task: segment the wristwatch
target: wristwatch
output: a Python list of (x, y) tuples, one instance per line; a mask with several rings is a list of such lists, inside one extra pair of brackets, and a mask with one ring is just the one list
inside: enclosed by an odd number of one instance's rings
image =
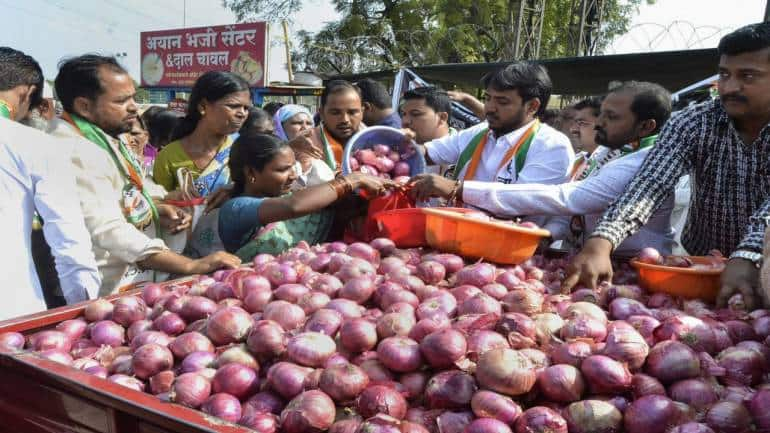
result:
[(751, 261), (758, 269), (762, 267), (763, 255), (759, 253), (751, 251), (743, 250), (737, 250), (731, 254), (729, 258), (732, 259), (736, 258)]

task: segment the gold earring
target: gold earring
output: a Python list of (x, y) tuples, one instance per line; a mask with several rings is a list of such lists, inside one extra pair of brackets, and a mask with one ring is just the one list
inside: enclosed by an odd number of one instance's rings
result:
[(205, 116), (205, 110), (201, 110), (200, 113), (201, 116)]

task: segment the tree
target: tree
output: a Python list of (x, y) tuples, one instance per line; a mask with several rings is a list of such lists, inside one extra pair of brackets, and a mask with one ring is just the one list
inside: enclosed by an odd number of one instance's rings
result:
[[(300, 43), (291, 56), (298, 69), (307, 67), (322, 73), (338, 74), (439, 63), (489, 62), (514, 60), (515, 29), (522, 0), (331, 0), (334, 6), (341, 16), (341, 20), (327, 24), (319, 33), (298, 32)], [(548, 58), (602, 53), (615, 37), (627, 31), (631, 19), (643, 1), (651, 4), (656, 0), (602, 0), (601, 15), (596, 8), (588, 11), (588, 17), (599, 23), (596, 31), (591, 33), (579, 44), (579, 22), (577, 14), (580, 9), (580, 0), (546, 0), (539, 57)], [(302, 0), (224, 0), (224, 5), (234, 12), (240, 21), (258, 19), (286, 19), (302, 6)], [(532, 50), (524, 51), (524, 57), (533, 57)]]

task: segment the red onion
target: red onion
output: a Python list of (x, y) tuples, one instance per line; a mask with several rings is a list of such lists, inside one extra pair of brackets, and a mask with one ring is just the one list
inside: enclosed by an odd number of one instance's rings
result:
[(611, 317), (617, 320), (624, 320), (631, 316), (638, 315), (650, 315), (650, 311), (640, 302), (636, 300), (628, 298), (618, 298), (609, 303), (609, 311)]
[(547, 368), (539, 374), (538, 379), (539, 388), (544, 396), (552, 401), (566, 403), (577, 401), (581, 398), (585, 389), (585, 383), (579, 370), (571, 365), (563, 364), (558, 364)]
[(278, 362), (269, 368), (266, 376), (267, 382), (276, 393), (287, 399), (292, 398), (301, 393), (304, 388), (306, 377), (314, 370), (287, 362)]
[(417, 266), (416, 276), (423, 280), (427, 284), (439, 284), (446, 276), (446, 269), (442, 264), (436, 261), (427, 260), (421, 263)]
[(525, 411), (517, 420), (515, 424), (515, 433), (567, 433), (568, 429), (566, 421), (560, 414), (549, 408), (541, 406), (535, 406)]
[(663, 262), (663, 258), (659, 252), (654, 248), (650, 247), (646, 247), (641, 249), (637, 257), (640, 262), (650, 264), (659, 264)]
[(169, 392), (175, 378), (175, 373), (170, 370), (165, 370), (149, 378), (149, 382), (150, 388), (152, 394), (156, 395)]
[(262, 312), (266, 306), (273, 300), (273, 293), (268, 289), (266, 290), (261, 289), (257, 290), (252, 290), (247, 292), (243, 299), (243, 308), (250, 313)]
[(209, 286), (206, 290), (206, 297), (216, 302), (220, 301), (227, 298), (233, 298), (236, 296), (234, 291), (230, 284), (223, 282), (218, 282)]
[(146, 305), (142, 299), (134, 296), (125, 296), (117, 299), (114, 304), (114, 309), (112, 313), (112, 320), (117, 323), (126, 327), (135, 321), (144, 319), (147, 315), (147, 309)]
[(542, 311), (542, 309), (544, 298), (540, 293), (524, 288), (521, 288), (512, 290), (502, 298), (501, 302), (506, 312), (516, 312), (528, 315), (533, 315)]
[(223, 393), (211, 395), (203, 404), (201, 407), (201, 411), (208, 414), (230, 422), (235, 423), (241, 418), (242, 412), (241, 405), (237, 398), (231, 395)]
[(177, 335), (183, 332), (186, 328), (186, 324), (180, 316), (174, 313), (168, 312), (164, 312), (152, 322), (153, 326), (161, 332), (171, 335)]
[(238, 424), (249, 428), (259, 433), (275, 433), (278, 429), (278, 419), (275, 414), (265, 413), (256, 413), (242, 414), (241, 418), (239, 419)]
[(209, 318), (207, 323), (206, 334), (215, 345), (222, 345), (244, 341), (246, 338), (253, 324), (253, 320), (248, 312), (238, 307), (224, 307), (213, 313)]
[(674, 383), (669, 387), (668, 392), (672, 400), (684, 403), (699, 411), (705, 410), (719, 400), (716, 392), (714, 386), (707, 383), (703, 380), (699, 379), (687, 379)]
[(417, 317), (420, 319), (430, 318), (438, 316), (444, 316), (449, 317), (454, 315), (457, 310), (457, 301), (454, 296), (444, 291), (428, 298), (419, 305), (416, 311)]
[(61, 349), (57, 349), (49, 349), (43, 350), (37, 353), (40, 357), (59, 363), (66, 365), (73, 365), (73, 359), (71, 355), (66, 351)]
[(711, 327), (700, 319), (689, 316), (682, 316), (680, 317), (672, 317), (663, 321), (660, 327), (655, 330), (654, 335), (657, 340), (676, 340), (686, 344), (697, 352), (701, 352), (714, 353), (716, 346), (716, 337)]
[[(212, 300), (202, 296), (191, 296), (183, 302), (180, 310), (177, 313), (185, 320), (189, 322), (209, 317), (212, 314), (218, 309), (218, 305)], [(167, 307), (165, 308), (170, 311), (176, 312)]]
[(55, 329), (58, 331), (64, 332), (69, 338), (72, 342), (82, 337), (86, 330), (87, 325), (88, 325), (86, 321), (82, 319), (73, 319), (71, 320), (66, 320), (57, 324)]
[(475, 314), (480, 314), (493, 313), (498, 315), (498, 316), (502, 314), (502, 308), (500, 303), (493, 298), (483, 293), (480, 293), (464, 301), (458, 308), (458, 315)]
[(342, 282), (346, 282), (353, 278), (366, 277), (374, 279), (376, 275), (376, 268), (372, 263), (358, 258), (353, 258), (350, 262), (343, 265), (335, 274)]
[[(29, 337), (29, 346), (32, 350), (41, 351), (55, 349), (67, 352), (72, 348), (72, 341), (68, 335), (62, 331), (46, 330), (35, 333)], [(121, 343), (123, 329), (118, 326), (121, 333)], [(97, 329), (99, 335), (101, 335), (101, 327)]]
[(588, 316), (582, 316), (573, 318), (567, 321), (561, 329), (560, 332), (562, 339), (569, 341), (569, 340), (582, 339), (590, 339), (596, 342), (603, 342), (607, 335), (607, 329), (604, 323), (601, 322)]
[(530, 360), (518, 351), (503, 348), (501, 349), (492, 349), (481, 355), (478, 362), (475, 374), (477, 380), (482, 387), (507, 395), (516, 396), (529, 392), (536, 382), (536, 373)]
[(259, 365), (257, 361), (248, 350), (247, 346), (243, 344), (231, 346), (222, 352), (217, 359), (216, 364), (217, 368), (223, 366), (229, 363), (237, 363), (255, 370), (259, 370)]
[(191, 353), (198, 351), (214, 352), (214, 347), (210, 340), (205, 336), (197, 332), (190, 332), (178, 336), (174, 341), (169, 344), (169, 348), (177, 359), (183, 359)]
[(349, 299), (357, 303), (362, 304), (366, 302), (373, 294), (375, 290), (374, 282), (369, 277), (356, 277), (358, 278), (353, 278), (347, 281), (339, 291), (338, 294), (339, 298)]
[(653, 332), (660, 326), (660, 322), (652, 316), (632, 316), (626, 319), (626, 322), (635, 328), (644, 339), (648, 346), (654, 345), (656, 341)]
[(332, 275), (326, 274), (322, 274), (310, 284), (311, 289), (325, 294), (331, 297), (336, 296), (339, 290), (343, 285), (341, 281), (336, 277)]
[(409, 331), (408, 337), (418, 342), (421, 342), (425, 336), (442, 329), (449, 329), (451, 324), (449, 319), (445, 316), (435, 316), (435, 317), (423, 319), (416, 323), (414, 327)]
[(706, 415), (706, 423), (714, 430), (721, 433), (743, 433), (748, 431), (751, 427), (751, 417), (749, 411), (741, 404), (728, 401), (723, 401), (715, 404), (709, 409)]
[(362, 423), (360, 417), (356, 417), (358, 418), (345, 419), (337, 421), (329, 428), (328, 433), (356, 433), (359, 429)]
[(608, 333), (603, 354), (619, 361), (627, 363), (630, 370), (636, 370), (642, 367), (644, 364), (649, 352), (649, 348), (643, 337), (638, 333), (634, 327), (627, 323), (622, 321), (614, 321), (607, 327)]
[(678, 423), (678, 410), (674, 402), (665, 396), (655, 395), (647, 395), (636, 400), (629, 406), (624, 415), (624, 424), (627, 433), (664, 433), (668, 431), (669, 427)]
[(302, 365), (312, 367), (322, 367), (326, 361), (336, 350), (336, 346), (333, 340), (327, 335), (316, 332), (304, 332), (293, 337), (288, 341), (287, 348), (287, 354), (290, 360)]
[(276, 287), (286, 284), (297, 283), (298, 277), (296, 270), (291, 265), (283, 263), (285, 264), (278, 264), (269, 268), (264, 276), (267, 277), (271, 284)]
[(440, 372), (434, 376), (429, 380), (425, 389), (425, 401), (430, 409), (460, 409), (465, 407), (470, 404), (471, 400), (477, 389), (474, 378), (468, 374), (455, 370)]
[(385, 238), (376, 238), (369, 243), (369, 245), (382, 253), (388, 254), (392, 252), (396, 249), (396, 245), (391, 239)]
[(99, 377), (103, 379), (107, 379), (109, 375), (109, 374), (108, 370), (104, 367), (100, 365), (98, 366), (88, 367), (83, 370), (85, 372), (92, 375)]
[(378, 337), (382, 339), (394, 336), (407, 336), (415, 324), (415, 320), (414, 317), (406, 314), (396, 313), (389, 313), (384, 315), (377, 320), (376, 328)]
[(420, 302), (418, 297), (413, 293), (409, 291), (405, 290), (392, 290), (394, 291), (389, 291), (384, 294), (381, 299), (379, 305), (383, 309), (388, 309), (392, 305), (396, 303), (403, 302), (407, 303), (411, 305), (416, 308)]
[[(415, 276), (411, 275), (400, 275), (394, 275), (389, 277), (389, 280), (394, 283), (398, 284), (404, 287), (410, 293), (416, 293), (424, 289), (425, 285), (421, 279)], [(419, 303), (419, 298), (417, 298), (413, 305), (417, 306)], [(392, 302), (397, 302), (402, 300), (395, 300)]]
[(748, 405), (750, 412), (759, 431), (766, 431), (770, 430), (770, 390), (766, 389), (761, 389), (755, 393)]
[(512, 433), (511, 428), (505, 423), (493, 418), (479, 418), (470, 423), (465, 429), (465, 433)]
[(131, 340), (130, 347), (131, 351), (135, 351), (144, 345), (151, 343), (157, 344), (164, 347), (168, 347), (174, 339), (168, 335), (162, 332), (156, 331), (144, 331), (139, 334), (133, 339)]
[(478, 287), (482, 287), (495, 281), (496, 275), (496, 270), (493, 265), (486, 263), (479, 263), (462, 268), (456, 274), (456, 285), (470, 285)]
[(391, 416), (398, 419), (403, 419), (406, 414), (407, 408), (407, 403), (403, 396), (396, 390), (387, 386), (381, 385), (370, 385), (358, 396), (357, 403), (358, 413), (366, 418), (372, 417), (379, 413)]
[(127, 375), (123, 374), (115, 374), (108, 377), (107, 380), (111, 382), (116, 383), (120, 385), (140, 392), (144, 392), (145, 387), (144, 383), (137, 379)]
[(552, 350), (551, 355), (553, 362), (557, 364), (568, 364), (576, 367), (580, 367), (584, 359), (593, 354), (593, 349), (591, 345), (583, 341), (573, 341), (560, 344)]
[(465, 429), (473, 420), (473, 414), (470, 412), (459, 412), (445, 411), (439, 415), (436, 419), (437, 428), (436, 433), (463, 433)]
[(513, 425), (517, 418), (522, 414), (522, 410), (519, 405), (508, 397), (491, 391), (482, 390), (475, 393), (471, 400), (471, 406), (475, 415), (479, 417), (493, 418), (502, 421), (509, 425)]
[(611, 404), (600, 400), (583, 400), (569, 405), (563, 412), (570, 433), (613, 433), (622, 431), (623, 416), (620, 411)]
[(450, 290), (450, 294), (456, 299), (456, 303), (460, 303), (464, 302), (474, 296), (478, 294), (483, 293), (478, 287), (470, 285), (459, 285)]
[(634, 398), (639, 398), (646, 395), (666, 395), (666, 390), (662, 384), (654, 377), (641, 373), (637, 373), (633, 375), (632, 382), (632, 387)]
[(304, 327), (305, 331), (321, 333), (332, 337), (336, 335), (343, 321), (342, 315), (336, 311), (328, 309), (319, 309), (309, 318)]
[(325, 431), (332, 425), (335, 419), (336, 413), (334, 402), (323, 391), (312, 390), (303, 393), (294, 398), (281, 413), (281, 431), (288, 433), (313, 433)]
[[(153, 328), (153, 322), (149, 320), (140, 320), (131, 324), (128, 328), (126, 332), (127, 337), (130, 342), (139, 334), (145, 331), (152, 330)], [(173, 314), (172, 312), (168, 314)]]
[(566, 320), (577, 316), (586, 315), (605, 323), (607, 322), (607, 317), (604, 311), (598, 306), (594, 304), (586, 302), (574, 302), (566, 310), (563, 316)]
[(343, 365), (337, 365), (324, 369), (320, 377), (319, 385), (320, 389), (331, 397), (337, 403), (345, 403), (353, 400), (369, 385), (369, 378), (361, 368), (352, 364), (347, 364)]
[(712, 429), (705, 424), (692, 422), (689, 422), (675, 427), (666, 433), (716, 433)]
[(381, 260), (378, 269), (379, 273), (386, 275), (393, 273), (397, 273), (401, 272), (405, 269), (406, 263), (402, 260), (396, 257), (387, 257)]
[(441, 369), (450, 367), (464, 356), (467, 350), (467, 343), (465, 338), (462, 333), (453, 329), (443, 329), (428, 335), (420, 343), (420, 348), (423, 356), (428, 364), (435, 368)]
[(133, 360), (132, 356), (128, 354), (123, 354), (115, 357), (112, 361), (108, 366), (108, 369), (111, 374), (119, 374), (132, 375), (134, 374), (132, 366)]
[(531, 348), (519, 349), (520, 354), (528, 358), (532, 364), (537, 374), (539, 374), (541, 371), (550, 366), (550, 360), (547, 354), (537, 349)]
[(649, 353), (646, 364), (646, 372), (660, 380), (664, 384), (668, 384), (680, 380), (696, 377), (700, 374), (700, 362), (696, 353), (689, 347), (682, 343), (675, 341), (663, 341), (653, 346)]
[(254, 324), (247, 338), (247, 345), (251, 351), (257, 358), (265, 360), (277, 357), (283, 354), (286, 350), (287, 338), (284, 329), (276, 322), (269, 320), (261, 320)]
[(757, 384), (760, 380), (766, 367), (766, 363), (761, 354), (753, 350), (739, 347), (729, 347), (720, 353), (716, 359), (718, 364), (726, 370), (725, 376), (722, 379), (725, 384), (729, 385), (738, 386), (742, 385), (749, 386)]
[(581, 365), (581, 370), (591, 390), (595, 393), (621, 393), (629, 389), (632, 383), (632, 376), (625, 365), (606, 356), (602, 355), (591, 355), (585, 359)]
[(110, 319), (112, 315), (114, 308), (113, 304), (106, 300), (99, 298), (87, 304), (84, 309), (84, 317), (89, 322), (96, 322)]
[(388, 368), (394, 371), (403, 373), (415, 371), (422, 365), (422, 358), (420, 352), (420, 345), (414, 340), (404, 337), (395, 336), (386, 338), (380, 342), (377, 348), (377, 352), (379, 361)]
[(314, 291), (304, 295), (297, 301), (297, 305), (302, 308), (306, 315), (312, 314), (325, 307), (331, 300), (327, 294), (318, 291)]
[(350, 352), (357, 353), (370, 350), (376, 346), (377, 342), (377, 333), (376, 326), (372, 323), (364, 319), (356, 318), (343, 323), (339, 332), (340, 343), (344, 349)]
[(255, 413), (271, 413), (277, 415), (284, 409), (285, 405), (284, 401), (279, 397), (268, 391), (264, 391), (256, 394), (243, 403), (242, 408), (243, 414), (244, 416)]
[(21, 333), (15, 332), (4, 332), (0, 334), (0, 353), (11, 353), (19, 351), (23, 349), (25, 341), (24, 337)]
[(604, 302), (607, 299), (602, 299), (599, 291), (594, 290), (586, 288), (573, 291), (570, 297), (572, 302), (588, 302), (593, 303), (599, 305), (605, 305)]
[(305, 321), (306, 317), (304, 311), (298, 306), (285, 301), (279, 301), (273, 301), (266, 306), (263, 313), (263, 319), (275, 321), (283, 327), (286, 331), (291, 331), (300, 327)]
[[(500, 334), (496, 332), (487, 330), (478, 330), (472, 332), (470, 336), (467, 339), (467, 356), (473, 360), (477, 360), (478, 356), (489, 350), (497, 348), (510, 348), (510, 346), (504, 337)], [(509, 334), (509, 339), (511, 338), (511, 334)]]
[(98, 345), (108, 345), (114, 347), (122, 345), (125, 340), (125, 332), (123, 327), (113, 321), (103, 320), (92, 325), (90, 332), (90, 337), (93, 342)]
[(390, 382), (394, 380), (393, 373), (377, 360), (375, 359), (368, 359), (357, 364), (365, 372), (372, 382)]
[(415, 400), (422, 397), (430, 375), (425, 371), (418, 371), (416, 372), (406, 373), (401, 376), (399, 382), (404, 389), (403, 395), (409, 400)]
[(216, 373), (212, 382), (212, 388), (214, 393), (226, 393), (234, 396), (239, 399), (243, 399), (251, 395), (257, 391), (259, 382), (257, 372), (253, 369), (238, 363), (229, 363), (219, 368)]
[(310, 289), (304, 285), (291, 283), (292, 284), (284, 284), (275, 289), (273, 293), (276, 299), (286, 301), (294, 304), (304, 295), (310, 292)]
[(132, 359), (132, 367), (135, 375), (141, 379), (147, 379), (162, 371), (170, 369), (173, 365), (173, 355), (169, 349), (158, 344), (150, 343), (139, 347), (135, 352)]
[(647, 302), (647, 306), (650, 308), (665, 308), (670, 309), (679, 308), (678, 302), (670, 295), (665, 293), (655, 293), (650, 296)]
[(142, 298), (146, 305), (150, 307), (153, 307), (155, 303), (167, 290), (162, 286), (158, 284), (151, 283), (146, 285), (145, 285), (142, 291)]
[(345, 253), (350, 256), (365, 260), (371, 263), (378, 263), (380, 259), (380, 255), (378, 251), (371, 246), (367, 244), (360, 242), (357, 242), (350, 244)]
[(184, 373), (196, 372), (205, 368), (209, 368), (213, 366), (218, 356), (212, 352), (204, 351), (198, 351), (191, 353), (184, 358), (180, 365), (179, 371), (183, 374)]

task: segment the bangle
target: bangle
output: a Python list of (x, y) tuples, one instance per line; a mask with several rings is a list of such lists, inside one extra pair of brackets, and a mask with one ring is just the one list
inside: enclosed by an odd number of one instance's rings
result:
[(452, 206), (460, 207), (462, 203), (462, 197), (458, 198), (457, 195), (458, 191), (462, 185), (462, 181), (458, 180), (455, 184), (447, 199), (447, 203)]
[(352, 185), (347, 179), (343, 177), (339, 177), (329, 182), (330, 187), (334, 190), (337, 196), (337, 200), (351, 193), (353, 189)]

